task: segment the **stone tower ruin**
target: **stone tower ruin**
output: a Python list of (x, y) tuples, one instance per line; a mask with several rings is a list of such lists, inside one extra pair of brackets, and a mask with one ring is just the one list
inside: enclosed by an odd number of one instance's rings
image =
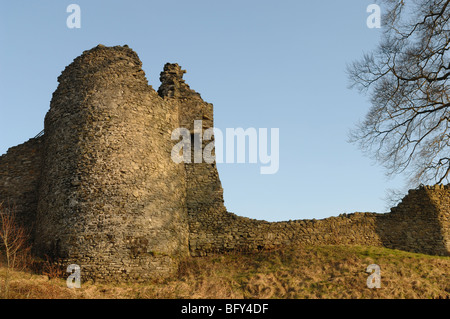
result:
[(50, 256), (64, 266), (71, 264), (80, 265), (82, 277), (103, 281), (143, 281), (158, 277), (168, 276), (175, 271), (180, 258), (237, 250), (250, 252), (271, 249), (281, 249), (289, 245), (370, 245), (438, 255), (450, 255), (450, 186), (421, 187), (410, 192), (399, 205), (386, 214), (357, 213), (319, 220), (300, 220), (284, 222), (269, 222), (241, 217), (227, 211), (224, 204), (222, 187), (215, 163), (176, 163), (170, 158), (174, 143), (170, 136), (176, 128), (183, 127), (189, 130), (192, 140), (196, 139), (194, 120), (202, 120), (202, 131), (213, 127), (213, 105), (205, 101), (183, 81), (184, 70), (177, 64), (166, 64), (160, 77), (161, 85), (157, 92), (149, 85), (137, 54), (127, 46), (106, 47), (99, 45), (76, 58), (58, 77), (59, 85), (54, 93), (45, 119), (44, 134), (12, 148), (0, 158), (0, 202), (13, 205), (20, 222), (32, 231), (33, 252), (39, 256)]
[(105, 278), (119, 276), (145, 278), (156, 272), (166, 272), (172, 268), (173, 258), (188, 255), (188, 228), (186, 208), (186, 180), (183, 167), (174, 163), (170, 157), (172, 147), (170, 143), (171, 132), (179, 125), (177, 109), (158, 95), (147, 82), (138, 57), (131, 49), (124, 47), (109, 48), (98, 46), (77, 58), (62, 73), (58, 79), (59, 85), (52, 98), (50, 109), (45, 118), (45, 142), (42, 166), (43, 174), (40, 183), (36, 225), (35, 249), (41, 255), (46, 253), (84, 266), (84, 273), (104, 274)]

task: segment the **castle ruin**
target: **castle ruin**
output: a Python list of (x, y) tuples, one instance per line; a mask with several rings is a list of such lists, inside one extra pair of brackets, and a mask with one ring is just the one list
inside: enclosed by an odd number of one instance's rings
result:
[(379, 246), (436, 255), (450, 255), (450, 189), (448, 185), (424, 186), (410, 191), (399, 205), (386, 214), (357, 213), (317, 220), (301, 220), (281, 222), (269, 222), (241, 217), (227, 211), (224, 204), (223, 193), (216, 165), (205, 163), (176, 163), (170, 158), (175, 141), (171, 140), (171, 132), (178, 127), (186, 127), (195, 139), (194, 120), (202, 120), (204, 130), (213, 127), (213, 105), (205, 101), (183, 81), (184, 71), (176, 64), (166, 64), (160, 77), (161, 85), (157, 92), (149, 85), (137, 54), (127, 46), (106, 47), (99, 45), (76, 58), (60, 75), (44, 124), (45, 134), (11, 148), (0, 159), (0, 202), (14, 206), (18, 220), (32, 232), (34, 253), (39, 256), (51, 256), (64, 265), (77, 264), (81, 266), (82, 276), (96, 280), (143, 281), (172, 274), (180, 258), (236, 250), (257, 251), (281, 248), (291, 245), (362, 245)]

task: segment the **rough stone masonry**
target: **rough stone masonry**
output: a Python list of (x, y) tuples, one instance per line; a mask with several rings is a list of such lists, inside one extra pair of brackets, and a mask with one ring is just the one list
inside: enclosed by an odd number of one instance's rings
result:
[(282, 222), (269, 222), (240, 217), (227, 211), (224, 204), (222, 188), (215, 163), (173, 163), (170, 152), (176, 141), (171, 141), (171, 132), (178, 127), (188, 128), (195, 140), (194, 120), (202, 120), (204, 130), (213, 127), (213, 107), (183, 81), (184, 71), (176, 64), (166, 64), (160, 77), (161, 85), (157, 92), (149, 85), (137, 54), (127, 46), (106, 47), (99, 45), (76, 58), (60, 75), (44, 124), (45, 134), (9, 149), (0, 159), (0, 202), (16, 211), (17, 218), (32, 234), (34, 253), (38, 256), (51, 256), (62, 265), (77, 264), (81, 266), (82, 278), (103, 281), (143, 281), (158, 277), (168, 276), (176, 270), (178, 260), (186, 256), (199, 256), (236, 250), (249, 252), (281, 248), (291, 245), (373, 245), (437, 255), (450, 255), (450, 186), (421, 186), (410, 192), (399, 205), (386, 214), (357, 213), (318, 220), (301, 220)]

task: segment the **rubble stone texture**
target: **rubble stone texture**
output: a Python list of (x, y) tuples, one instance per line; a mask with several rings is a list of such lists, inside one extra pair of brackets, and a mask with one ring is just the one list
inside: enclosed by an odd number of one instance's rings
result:
[[(254, 252), (263, 250), (280, 249), (289, 245), (363, 245), (380, 246), (435, 255), (450, 255), (450, 187), (441, 185), (421, 187), (410, 192), (399, 205), (386, 214), (357, 213), (317, 220), (301, 220), (282, 222), (269, 222), (241, 217), (227, 211), (224, 204), (222, 187), (215, 163), (195, 163), (193, 151), (190, 163), (176, 164), (171, 158), (172, 147), (178, 142), (171, 139), (171, 133), (178, 127), (188, 128), (193, 141), (199, 136), (194, 127), (194, 120), (202, 120), (202, 132), (213, 127), (213, 105), (205, 101), (183, 81), (184, 70), (177, 64), (166, 64), (160, 77), (161, 85), (157, 92), (148, 83), (137, 54), (126, 46), (107, 47), (99, 45), (76, 58), (62, 73), (45, 119), (45, 135), (9, 149), (0, 159), (0, 200), (15, 210), (19, 221), (31, 231), (36, 255), (54, 257), (61, 265), (80, 264), (83, 279), (103, 281), (142, 281), (171, 275), (176, 269), (178, 259), (189, 255), (198, 256), (235, 250)], [(203, 140), (202, 147), (206, 147), (212, 140)]]
[(59, 85), (53, 96), (50, 107), (45, 119), (45, 144), (36, 225), (35, 250), (40, 255), (49, 254), (83, 267), (83, 274), (106, 280), (113, 277), (121, 277), (134, 280), (151, 278), (155, 272), (164, 275), (176, 266), (176, 257), (188, 255), (188, 228), (186, 206), (186, 181), (183, 166), (171, 161), (171, 133), (178, 125), (178, 111), (172, 104), (165, 102), (148, 84), (138, 56), (131, 49), (124, 47), (107, 48), (99, 46), (77, 58), (66, 68), (58, 79)]

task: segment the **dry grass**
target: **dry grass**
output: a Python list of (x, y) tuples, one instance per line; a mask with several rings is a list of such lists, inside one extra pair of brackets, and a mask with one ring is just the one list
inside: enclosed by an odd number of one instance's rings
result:
[[(145, 284), (125, 284), (83, 283), (80, 289), (67, 289), (65, 280), (35, 275), (25, 272), (14, 272), (11, 279), (10, 298), (87, 298), (91, 299), (128, 298), (216, 298), (220, 299), (229, 298), (358, 298), (450, 298), (450, 257), (440, 257), (416, 254), (382, 248), (366, 247), (321, 246), (294, 248), (256, 254), (231, 253), (200, 258), (189, 258), (181, 261), (178, 273), (169, 279)], [(369, 289), (366, 285), (366, 280), (369, 274), (365, 272), (368, 265), (375, 263), (381, 267), (381, 289)], [(5, 270), (0, 268), (0, 277)]]

